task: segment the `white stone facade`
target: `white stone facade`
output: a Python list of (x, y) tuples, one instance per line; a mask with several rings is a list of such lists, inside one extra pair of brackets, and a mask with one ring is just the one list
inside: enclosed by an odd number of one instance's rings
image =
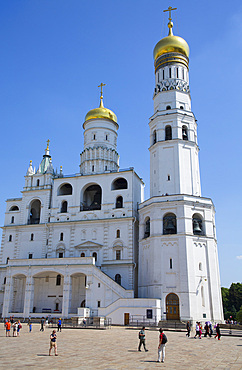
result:
[(117, 149), (117, 137), (118, 125), (113, 113), (102, 106), (102, 93), (100, 107), (93, 110), (84, 123), (84, 147), (80, 157), (80, 172), (72, 176), (64, 176), (61, 168), (59, 173), (54, 172), (48, 144), (37, 172), (31, 162), (25, 177), (25, 184), (21, 198), (8, 199), (0, 253), (0, 311), (3, 317), (12, 315), (26, 317), (30, 316), (40, 317), (44, 315), (71, 317), (86, 307), (91, 316), (105, 316), (113, 319), (113, 323), (124, 324), (135, 317), (150, 320), (155, 323), (162, 319), (213, 321), (222, 321), (223, 317), (215, 224), (215, 211), (211, 199), (201, 197), (201, 192), (197, 137), (197, 124), (191, 109), (188, 66), (188, 59), (172, 53), (167, 60), (157, 60), (155, 76), (154, 113), (150, 120), (150, 198), (144, 202), (143, 182), (133, 169), (120, 170)]

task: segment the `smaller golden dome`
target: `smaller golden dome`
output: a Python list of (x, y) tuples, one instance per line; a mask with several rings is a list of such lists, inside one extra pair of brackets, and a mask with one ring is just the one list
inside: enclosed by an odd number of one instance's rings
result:
[(172, 30), (173, 24), (174, 23), (170, 21), (168, 24), (169, 29), (169, 33), (168, 36), (160, 40), (155, 46), (153, 56), (154, 54), (154, 60), (155, 60), (160, 56), (167, 53), (175, 52), (180, 53), (184, 55), (188, 58), (189, 56), (189, 47), (186, 41), (182, 38), (178, 36), (174, 36)]
[(85, 121), (92, 119), (109, 119), (117, 123), (117, 117), (114, 112), (113, 112), (109, 109), (104, 107), (103, 104), (103, 97), (101, 94), (100, 102), (100, 106), (97, 108), (91, 110), (87, 113), (85, 117)]

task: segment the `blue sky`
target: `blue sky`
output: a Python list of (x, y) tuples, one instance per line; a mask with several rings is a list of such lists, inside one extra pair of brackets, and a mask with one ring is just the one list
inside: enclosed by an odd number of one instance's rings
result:
[(190, 83), (193, 111), (198, 121), (198, 138), (200, 150), (202, 196), (211, 197), (215, 205), (221, 280), (223, 287), (242, 280), (242, 243), (239, 231), (242, 226), (242, 173), (241, 169), (242, 147), (241, 91), (242, 79), (241, 61), (242, 57), (242, 2), (237, 0), (230, 4), (226, 1), (194, 1), (122, 0), (31, 0), (27, 1), (15, 0), (8, 1), (0, 0), (0, 41), (1, 49), (0, 68), (1, 72), (0, 95), (1, 144), (0, 149), (1, 179), (0, 204), (0, 225), (4, 223), (5, 202), (6, 198), (19, 197), (24, 184), (24, 178), (30, 158), (36, 168), (40, 162), (48, 139), (54, 167), (63, 166), (64, 175), (79, 172), (79, 155), (83, 147), (83, 132), (82, 125), (86, 113), (99, 104), (99, 82), (107, 83), (104, 93), (104, 104), (117, 114), (119, 126), (118, 148), (121, 168), (133, 167), (146, 184), (146, 198), (149, 198), (149, 118), (153, 112), (154, 69), (153, 64), (153, 48), (160, 38), (167, 35), (167, 16), (162, 11), (171, 5), (178, 8), (174, 15), (174, 33), (185, 38), (190, 47)]

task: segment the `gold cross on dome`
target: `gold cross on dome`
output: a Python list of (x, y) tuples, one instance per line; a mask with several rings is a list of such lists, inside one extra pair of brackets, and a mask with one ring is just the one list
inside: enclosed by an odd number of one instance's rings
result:
[(172, 8), (171, 6), (169, 7), (167, 8), (169, 9), (162, 11), (165, 12), (169, 11), (169, 20), (171, 21), (172, 20), (171, 15), (171, 11), (176, 10), (178, 9), (176, 8)]
[(101, 87), (101, 98), (103, 95), (103, 87), (107, 85), (102, 83), (97, 87)]
[(47, 146), (46, 150), (49, 150), (49, 146), (50, 140), (48, 138), (47, 142)]

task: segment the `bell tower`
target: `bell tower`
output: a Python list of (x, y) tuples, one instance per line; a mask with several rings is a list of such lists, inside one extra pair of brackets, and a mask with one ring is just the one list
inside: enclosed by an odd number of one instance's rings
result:
[[(154, 113), (149, 122), (150, 132), (150, 192), (151, 196), (156, 196), (168, 194), (186, 194), (200, 196), (201, 194), (199, 163), (198, 158), (199, 149), (197, 143), (197, 124), (194, 116), (191, 110), (191, 101), (189, 83), (189, 47), (185, 40), (178, 36), (174, 36), (172, 31), (173, 25), (170, 14), (168, 26), (169, 31), (168, 36), (160, 40), (156, 45), (154, 49), (155, 82), (154, 97)], [(170, 6), (169, 11), (174, 10)]]
[(215, 210), (211, 199), (202, 197), (201, 192), (197, 137), (197, 122), (191, 110), (191, 99), (189, 83), (189, 46), (183, 38), (173, 35), (173, 23), (171, 17), (171, 11), (176, 9), (169, 7), (168, 35), (160, 40), (154, 49), (155, 85), (153, 98), (154, 102), (154, 113), (150, 119), (150, 198), (141, 204), (139, 208), (140, 221), (139, 250), (139, 297), (154, 298), (160, 298), (162, 302), (163, 320), (222, 321), (223, 317), (215, 224)]

